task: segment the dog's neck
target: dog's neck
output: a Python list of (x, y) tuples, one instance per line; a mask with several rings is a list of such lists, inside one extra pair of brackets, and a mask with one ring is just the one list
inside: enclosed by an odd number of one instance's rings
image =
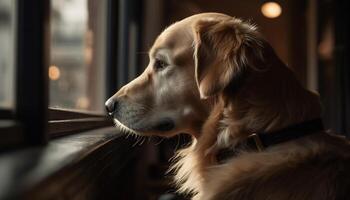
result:
[(172, 167), (177, 171), (176, 176), (177, 183), (182, 186), (179, 191), (188, 191), (196, 193), (206, 181), (205, 175), (208, 167), (217, 164), (216, 156), (217, 150), (239, 142), (243, 140), (253, 132), (270, 132), (295, 124), (320, 117), (320, 106), (318, 96), (306, 90), (299, 84), (291, 71), (284, 66), (279, 66), (278, 68), (266, 72), (262, 76), (256, 75), (252, 75), (250, 80), (248, 79), (240, 89), (233, 94), (223, 94), (217, 97), (214, 101), (215, 103), (208, 118), (202, 127), (202, 131), (199, 136), (194, 139), (193, 143), (190, 147), (179, 152), (179, 161)]
[(196, 140), (198, 152), (203, 152), (203, 156), (207, 157), (207, 161), (215, 163), (215, 154), (218, 149), (233, 146), (246, 138), (253, 133), (258, 132), (272, 132), (289, 126), (320, 117), (320, 106), (318, 96), (308, 91), (301, 86), (291, 71), (280, 62), (281, 67), (274, 63), (273, 66), (278, 66), (269, 71), (263, 72), (265, 74), (251, 75), (250, 77), (238, 91), (234, 91), (234, 94), (226, 93), (221, 94), (215, 101), (215, 105), (212, 110), (211, 114), (202, 128), (202, 133)]
[(320, 106), (318, 96), (308, 91), (301, 86), (291, 71), (278, 60), (279, 64), (273, 63), (274, 68), (268, 71), (262, 73), (252, 74), (248, 80), (244, 84), (239, 91), (235, 91), (235, 94), (223, 93), (220, 99), (219, 112), (222, 113), (221, 118), (217, 123), (217, 142), (227, 145), (231, 142), (245, 138), (253, 132), (271, 132), (295, 124), (320, 117)]

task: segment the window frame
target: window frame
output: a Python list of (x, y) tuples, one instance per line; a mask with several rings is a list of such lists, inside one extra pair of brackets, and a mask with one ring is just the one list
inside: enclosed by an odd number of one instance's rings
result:
[[(48, 106), (49, 90), (48, 72), (50, 53), (50, 22), (51, 2), (46, 0), (37, 0), (34, 5), (33, 1), (24, 0), (17, 0), (16, 5), (16, 50), (15, 55), (16, 61), (15, 68), (16, 72), (15, 85), (15, 97), (16, 101), (13, 109), (0, 109), (0, 135), (9, 139), (3, 140), (0, 144), (0, 149), (9, 147), (26, 146), (46, 144), (50, 139), (84, 131), (103, 127), (114, 126), (112, 121), (106, 114), (66, 109), (51, 108)], [(116, 90), (123, 85), (138, 72), (137, 64), (139, 61), (137, 57), (137, 51), (140, 46), (139, 33), (133, 36), (137, 43), (137, 48), (132, 50), (128, 50), (128, 43), (122, 41), (130, 40), (130, 29), (131, 23), (140, 27), (142, 17), (142, 13), (136, 11), (142, 1), (140, 0), (121, 0), (117, 1), (113, 0), (107, 0), (106, 33), (105, 45), (106, 51), (105, 57), (106, 61), (105, 79), (106, 83), (106, 99), (115, 93)], [(135, 64), (128, 69), (123, 66), (128, 66), (131, 62)], [(128, 52), (129, 56), (125, 57), (123, 52)], [(121, 81), (121, 74), (124, 78)]]
[(17, 0), (15, 9), (16, 23), (16, 46), (15, 56), (16, 60), (15, 69), (15, 105), (13, 109), (1, 109), (0, 132), (2, 138), (6, 138), (6, 141), (2, 140), (0, 148), (4, 148), (22, 145), (27, 145), (42, 144), (47, 141), (46, 136), (47, 122), (46, 124), (47, 114), (47, 57), (47, 43), (48, 41), (47, 28), (49, 17), (48, 13), (49, 3), (44, 0), (40, 0), (35, 3), (24, 0)]
[(49, 138), (54, 138), (78, 132), (109, 126), (113, 126), (113, 121), (108, 116), (92, 112), (84, 111), (79, 111), (68, 109), (49, 108), (48, 125), (48, 130)]
[(0, 109), (0, 120), (4, 120), (5, 118), (5, 120), (12, 119), (14, 118), (14, 114), (12, 110), (11, 109), (7, 109), (8, 108), (4, 109)]

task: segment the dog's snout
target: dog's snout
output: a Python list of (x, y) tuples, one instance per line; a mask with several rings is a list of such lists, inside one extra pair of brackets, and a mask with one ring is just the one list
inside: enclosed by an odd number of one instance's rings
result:
[(111, 114), (112, 114), (116, 111), (117, 107), (117, 101), (111, 98), (109, 99), (105, 102), (105, 106), (108, 113)]

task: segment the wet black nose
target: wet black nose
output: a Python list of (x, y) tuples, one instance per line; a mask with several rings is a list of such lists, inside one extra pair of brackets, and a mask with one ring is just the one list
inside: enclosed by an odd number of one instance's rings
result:
[(117, 107), (117, 101), (116, 101), (112, 99), (108, 99), (105, 103), (105, 105), (107, 112), (111, 115), (116, 111)]

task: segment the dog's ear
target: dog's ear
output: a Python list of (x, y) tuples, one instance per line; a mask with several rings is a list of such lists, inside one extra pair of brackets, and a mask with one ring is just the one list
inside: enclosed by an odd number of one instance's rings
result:
[[(244, 23), (240, 19), (231, 18), (226, 20), (218, 20), (214, 19), (210, 20), (199, 20), (192, 26), (194, 37), (194, 49), (195, 71), (195, 77), (200, 94), (203, 99), (216, 95), (232, 82), (241, 78), (245, 72), (248, 65), (250, 65), (252, 60), (257, 59), (254, 57), (263, 57), (260, 55), (254, 55), (259, 53), (255, 52), (254, 48), (259, 48), (260, 45), (256, 35), (255, 27)], [(250, 58), (252, 55), (254, 58)]]

